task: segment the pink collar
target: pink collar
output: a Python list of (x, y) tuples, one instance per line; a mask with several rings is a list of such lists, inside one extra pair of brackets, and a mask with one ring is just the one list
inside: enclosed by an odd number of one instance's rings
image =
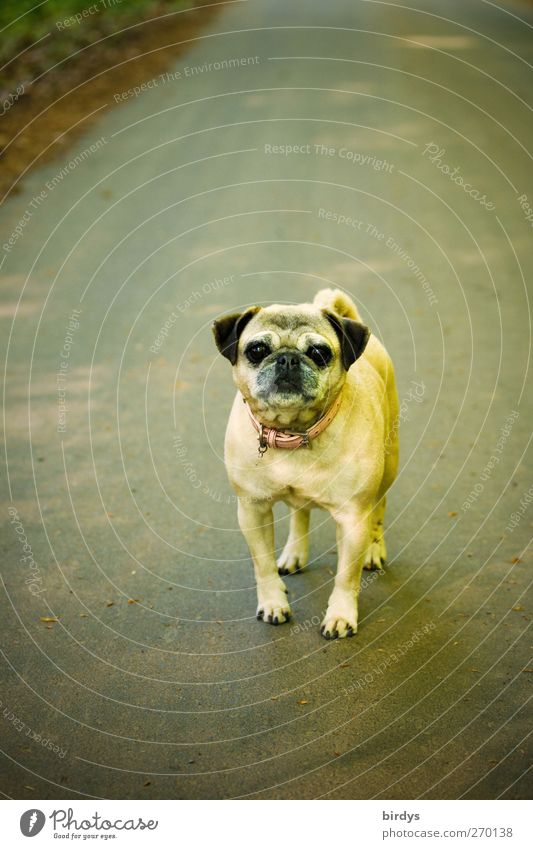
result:
[(310, 428), (302, 433), (281, 430), (264, 425), (255, 417), (245, 399), (243, 399), (253, 426), (259, 435), (259, 446), (258, 450), (261, 457), (269, 448), (296, 449), (303, 446), (308, 447), (311, 441), (326, 429), (336, 415), (341, 405), (341, 392), (324, 415)]

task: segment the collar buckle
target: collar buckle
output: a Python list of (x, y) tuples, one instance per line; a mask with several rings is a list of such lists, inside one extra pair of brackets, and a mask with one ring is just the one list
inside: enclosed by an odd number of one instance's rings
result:
[(268, 444), (264, 434), (264, 425), (260, 423), (259, 427), (258, 440), (259, 445), (258, 446), (258, 450), (259, 456), (261, 459), (268, 449)]

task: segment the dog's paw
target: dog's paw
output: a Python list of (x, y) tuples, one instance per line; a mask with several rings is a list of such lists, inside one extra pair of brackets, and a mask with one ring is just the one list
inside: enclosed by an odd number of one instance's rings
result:
[(279, 575), (284, 575), (291, 574), (303, 571), (307, 563), (308, 553), (306, 544), (301, 540), (293, 541), (289, 538), (280, 556), (277, 561)]
[(340, 595), (335, 598), (331, 598), (323, 621), (321, 627), (321, 634), (327, 639), (332, 639), (343, 638), (355, 635), (357, 632), (357, 601), (346, 594)]
[(383, 536), (373, 539), (367, 551), (363, 567), (365, 570), (376, 571), (382, 571), (386, 563), (387, 553), (384, 539)]
[(256, 615), (258, 619), (273, 625), (282, 624), (290, 620), (291, 615), (291, 610), (287, 596), (287, 590), (280, 578), (278, 583), (273, 579), (267, 582), (262, 588), (258, 588), (258, 603)]

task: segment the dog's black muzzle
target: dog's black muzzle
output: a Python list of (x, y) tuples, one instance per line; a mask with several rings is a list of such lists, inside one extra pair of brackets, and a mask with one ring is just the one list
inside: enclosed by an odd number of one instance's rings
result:
[(275, 366), (275, 384), (277, 389), (281, 391), (293, 391), (300, 392), (302, 389), (302, 367), (301, 357), (295, 353), (290, 351), (281, 353), (276, 357)]

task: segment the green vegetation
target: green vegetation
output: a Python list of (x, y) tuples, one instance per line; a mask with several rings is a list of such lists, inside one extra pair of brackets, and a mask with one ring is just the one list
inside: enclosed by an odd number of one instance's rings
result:
[(0, 62), (4, 63), (48, 34), (36, 49), (45, 53), (49, 60), (58, 61), (69, 55), (75, 50), (131, 24), (177, 9), (195, 6), (194, 0), (96, 0), (18, 0), (3, 0), (0, 4)]

